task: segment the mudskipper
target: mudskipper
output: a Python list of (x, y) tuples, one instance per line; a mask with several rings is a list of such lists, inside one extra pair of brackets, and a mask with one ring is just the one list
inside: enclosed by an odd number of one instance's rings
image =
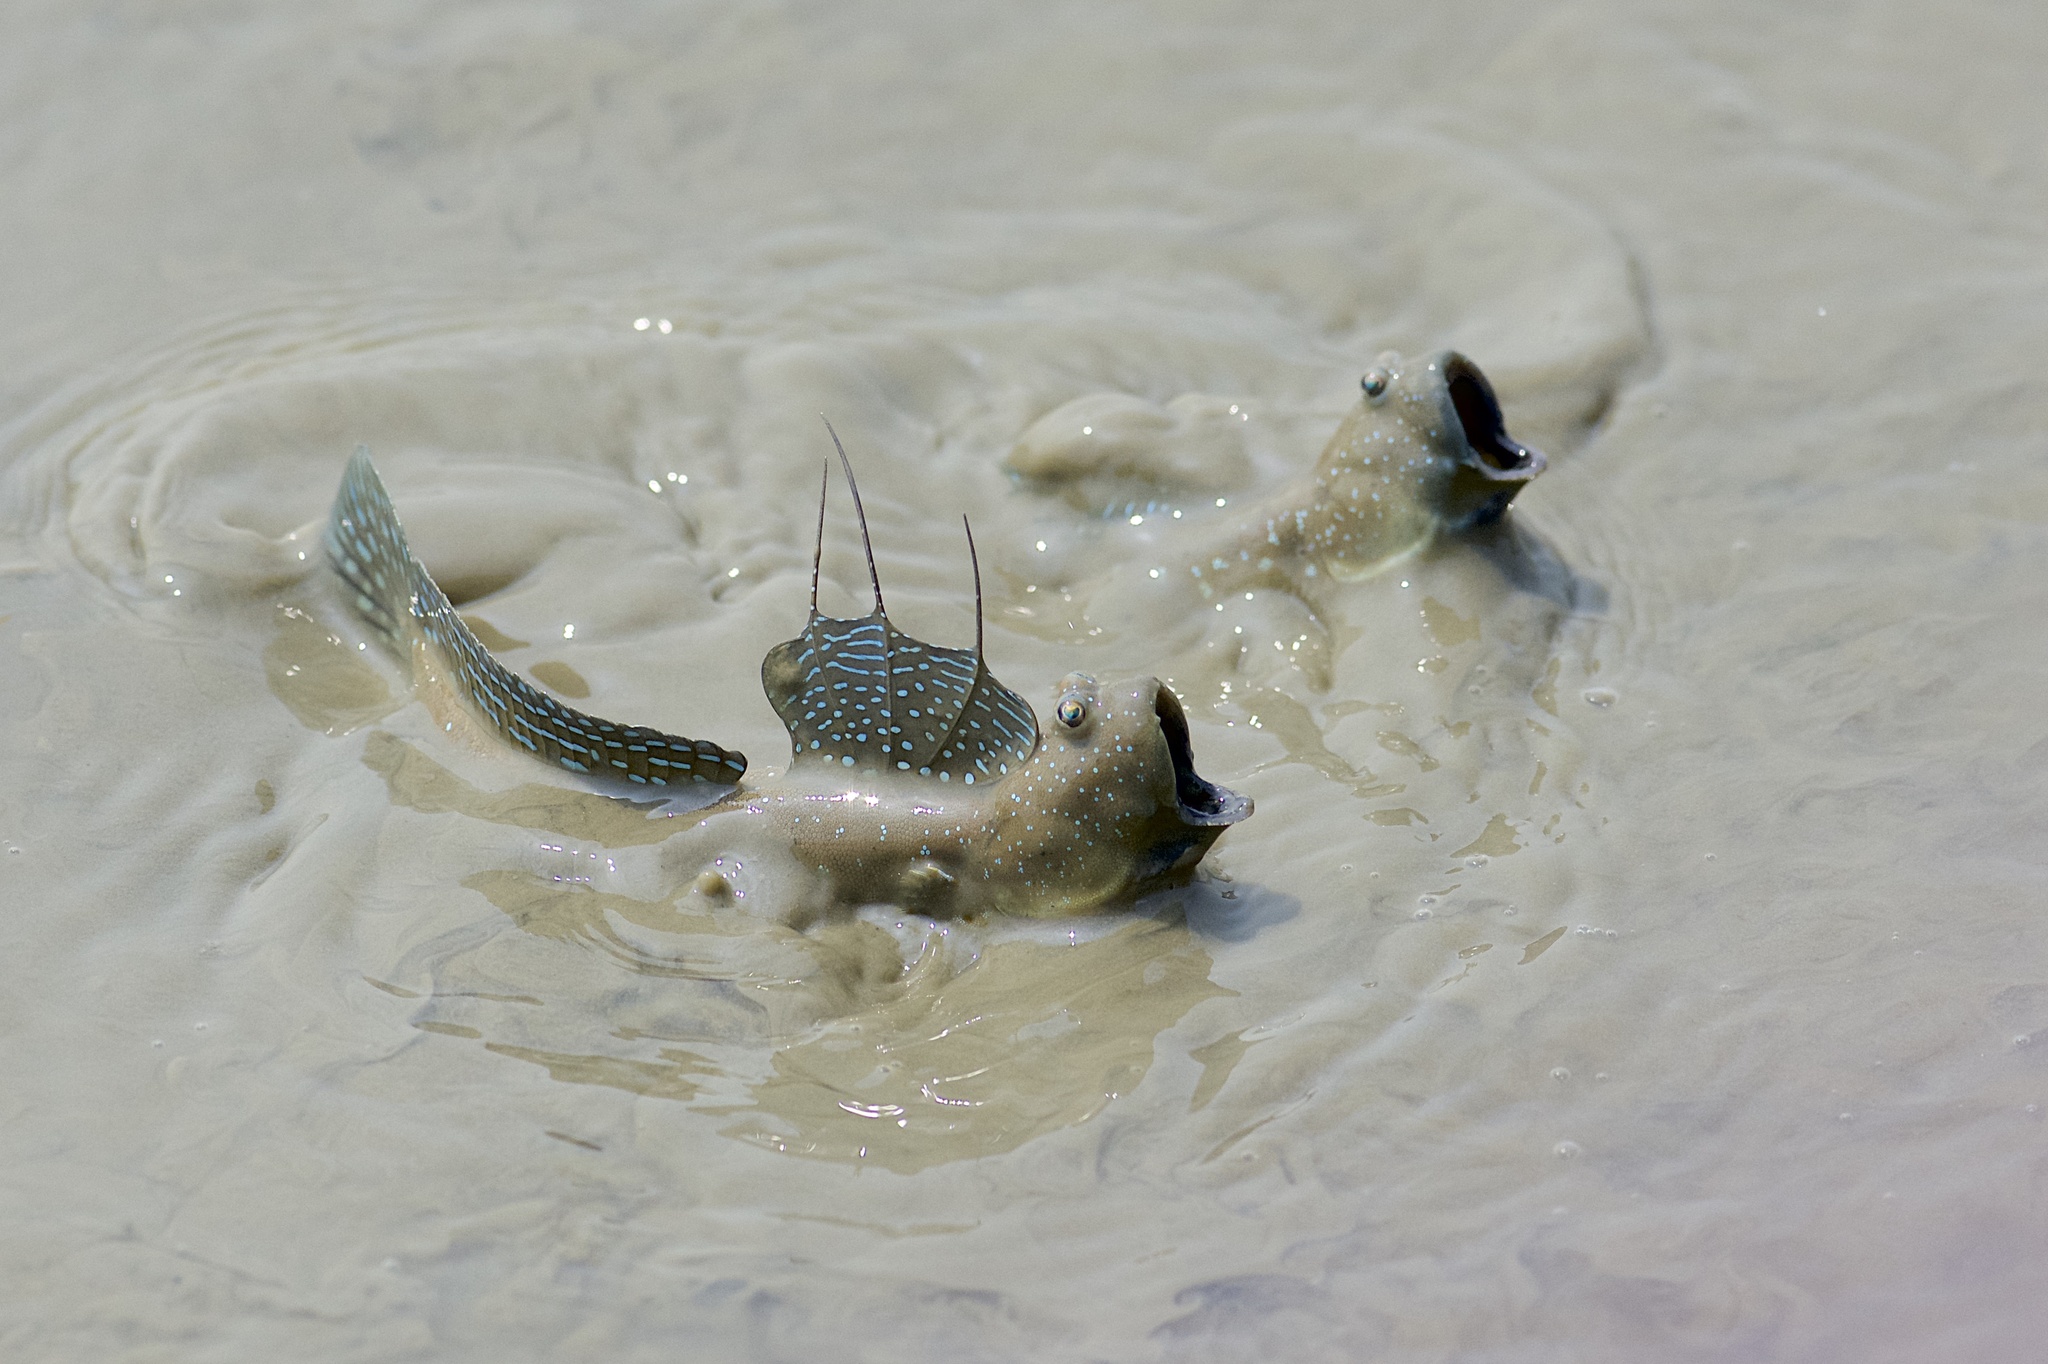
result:
[(1406, 363), (1396, 352), (1383, 353), (1361, 379), (1362, 398), (1333, 433), (1309, 479), (1285, 488), (1216, 547), (1191, 564), (1191, 574), (1219, 591), (1257, 582), (1295, 584), (1323, 573), (1344, 582), (1363, 580), (1427, 547), (1439, 533), (1457, 533), (1497, 521), (1523, 487), (1546, 469), (1546, 456), (1508, 436), (1499, 402), (1483, 373), (1465, 356), (1445, 349)]
[[(700, 819), (675, 840), (679, 871), (702, 866), (694, 886), (712, 899), (736, 894), (731, 871), (750, 859), (752, 878), (765, 875), (786, 919), (806, 920), (835, 906), (890, 903), (935, 916), (994, 912), (1041, 917), (1079, 915), (1123, 905), (1148, 892), (1186, 883), (1223, 830), (1252, 813), (1250, 799), (1204, 780), (1194, 769), (1185, 715), (1175, 694), (1151, 676), (1104, 684), (1077, 672), (1060, 682), (1050, 728), (985, 666), (978, 563), (967, 533), (976, 594), (976, 643), (971, 651), (927, 644), (898, 631), (888, 619), (851, 465), (838, 450), (854, 500), (874, 592), (874, 609), (856, 620), (825, 617), (816, 610), (830, 465), (822, 488), (809, 620), (798, 637), (771, 650), (762, 664), (763, 689), (792, 738), (792, 759), (785, 772), (749, 781), (747, 759), (720, 745), (584, 715), (540, 691), (492, 657), (409, 549), (397, 515), (365, 449), (348, 464), (327, 528), (327, 551), (356, 611), (380, 639), (411, 664), (416, 684), (446, 687), (498, 734), (534, 757), (639, 797), (697, 797)], [(714, 856), (719, 848), (747, 850), (747, 858)]]
[[(1300, 670), (1315, 691), (1331, 686), (1334, 649), (1328, 623), (1347, 614), (1347, 586), (1408, 560), (1440, 538), (1461, 537), (1501, 520), (1515, 496), (1546, 469), (1546, 456), (1510, 437), (1494, 388), (1475, 364), (1457, 351), (1442, 350), (1411, 360), (1383, 352), (1361, 378), (1359, 397), (1331, 434), (1317, 463), (1231, 516), (1158, 516), (1179, 496), (1239, 488), (1254, 475), (1234, 427), (1240, 410), (1232, 404), (1228, 432), (1215, 431), (1217, 399), (1185, 394), (1162, 410), (1128, 395), (1093, 395), (1056, 409), (1032, 424), (1005, 463), (1028, 487), (1063, 490), (1071, 504), (1149, 527), (1132, 533), (1120, 563), (1086, 567), (1017, 614), (1086, 638), (1144, 642), (1152, 666), (1172, 666), (1179, 685), (1231, 694), (1276, 665)], [(1055, 581), (1074, 564), (1047, 561), (1041, 570)], [(1100, 497), (1119, 486), (1127, 499), (1120, 510)]]

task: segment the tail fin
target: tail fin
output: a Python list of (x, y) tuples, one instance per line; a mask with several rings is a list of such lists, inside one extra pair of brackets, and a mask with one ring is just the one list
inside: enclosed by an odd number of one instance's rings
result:
[(327, 526), (326, 541), (330, 562), (352, 591), (358, 613), (393, 649), (404, 649), (403, 620), (411, 611), (412, 577), (414, 569), (398, 519), (364, 446), (358, 446), (348, 465)]
[(331, 563), (352, 594), (352, 603), (370, 628), (394, 650), (410, 651), (408, 620), (417, 621), (420, 634), (446, 657), (452, 685), (475, 712), (507, 739), (544, 760), (579, 773), (656, 788), (735, 784), (747, 768), (745, 757), (708, 741), (686, 739), (643, 727), (614, 724), (564, 706), (500, 664), (478, 640), (425, 569), (410, 554), (397, 515), (364, 447), (358, 447), (347, 467), (327, 528), (326, 543)]

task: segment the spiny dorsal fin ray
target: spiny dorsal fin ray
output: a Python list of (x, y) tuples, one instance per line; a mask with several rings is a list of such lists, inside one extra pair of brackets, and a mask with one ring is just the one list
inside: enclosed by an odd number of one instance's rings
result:
[[(816, 611), (816, 567), (811, 616), (801, 636), (771, 649), (761, 667), (765, 693), (793, 738), (792, 767), (827, 767), (841, 771), (894, 772), (949, 783), (994, 780), (1031, 757), (1041, 737), (1031, 707), (987, 671), (983, 654), (981, 586), (970, 526), (968, 536), (976, 593), (976, 643), (972, 651), (933, 646), (895, 629), (884, 612), (871, 546), (867, 555), (876, 604), (869, 616), (853, 620), (822, 617)], [(853, 492), (865, 544), (868, 535), (849, 461), (834, 431), (832, 436)]]
[(563, 768), (628, 784), (659, 789), (736, 783), (746, 769), (746, 758), (708, 741), (693, 740), (638, 726), (619, 725), (566, 707), (503, 666), (483, 647), (423, 566), (410, 556), (401, 525), (364, 446), (357, 449), (348, 466), (327, 527), (326, 540), (330, 561), (348, 588), (356, 610), (386, 643), (401, 651), (411, 648), (409, 621), (416, 622), (421, 637), (439, 649), (449, 665), (451, 687), (500, 734), (531, 753)]
[(970, 556), (970, 563), (975, 595), (975, 654), (978, 660), (984, 657), (984, 621), (982, 585), (978, 565), (978, 556), (972, 535), (971, 523), (964, 513), (962, 519)]
[[(873, 614), (885, 615), (878, 572), (858, 487), (845, 449), (828, 419), (823, 419), (829, 435), (833, 442), (846, 477), (855, 507), (874, 596)], [(821, 541), (822, 545), (822, 505), (821, 501)], [(815, 599), (812, 608), (815, 614)]]
[(816, 616), (822, 561), (822, 551), (825, 526), (826, 502), (829, 489), (830, 462), (825, 460), (822, 471), (819, 513), (814, 553), (814, 562), (810, 601), (810, 613)]

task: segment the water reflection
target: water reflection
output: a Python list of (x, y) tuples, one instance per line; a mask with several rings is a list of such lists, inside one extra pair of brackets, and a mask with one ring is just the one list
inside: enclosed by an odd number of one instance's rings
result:
[(492, 823), (550, 832), (615, 848), (651, 845), (700, 820), (701, 812), (680, 812), (652, 803), (634, 802), (545, 783), (529, 782), (498, 792), (481, 791), (394, 734), (381, 731), (369, 735), (362, 761), (385, 779), (393, 803), (423, 813), (457, 813)]
[(817, 1035), (774, 1053), (772, 1076), (752, 1089), (755, 1108), (726, 1129), (727, 1135), (773, 1150), (820, 1159), (874, 1163), (899, 1172), (1008, 1151), (1041, 1134), (1086, 1121), (1141, 1082), (1153, 1061), (1155, 1038), (1203, 1000), (1228, 992), (1210, 981), (1211, 958), (1182, 924), (1138, 919), (1093, 942), (1054, 945), (1018, 940), (994, 945), (971, 969), (824, 1028)]
[[(635, 985), (563, 969), (559, 956), (536, 959), (557, 976), (543, 1009), (488, 1007), (481, 992), (437, 987), (416, 1027), (537, 1066), (559, 1082), (602, 1086), (693, 1105), (728, 1121), (723, 1134), (768, 1150), (816, 1159), (873, 1163), (900, 1172), (1008, 1151), (1046, 1133), (1085, 1122), (1141, 1083), (1153, 1062), (1156, 1038), (1205, 999), (1230, 993), (1210, 981), (1212, 958), (1186, 924), (1170, 917), (1128, 920), (1097, 936), (949, 943), (958, 928), (901, 920), (916, 937), (907, 963), (894, 935), (860, 918), (802, 933), (735, 914), (709, 916), (517, 872), (495, 871), (468, 879), (522, 933), (565, 946), (593, 947), (640, 979)], [(443, 956), (433, 974), (446, 985), (488, 968)], [(452, 945), (458, 956), (483, 954), (474, 934)], [(659, 1016), (655, 1028), (623, 1026), (620, 1018)], [(752, 1019), (735, 1034), (735, 1006)]]
[(1515, 589), (1545, 599), (1568, 614), (1597, 616), (1608, 610), (1610, 593), (1604, 584), (1575, 570), (1562, 554), (1524, 519), (1510, 515), (1493, 524), (1468, 532), (1464, 542), (1483, 558)]
[[(1216, 884), (1161, 898), (1158, 916), (1056, 929), (1034, 924), (940, 924), (911, 917), (846, 917), (802, 931), (739, 909), (707, 911), (681, 888), (668, 898), (639, 898), (559, 875), (502, 867), (473, 872), (460, 882), (496, 908), (511, 936), (474, 924), (416, 948), (401, 975), (429, 974), (436, 986), (415, 1027), (542, 1068), (557, 1082), (603, 1086), (691, 1105), (726, 1119), (725, 1135), (777, 1152), (909, 1170), (1011, 1150), (1043, 1134), (1086, 1121), (1141, 1082), (1153, 1062), (1155, 1039), (1202, 1001), (1228, 992), (1210, 981), (1212, 959), (1196, 934), (1239, 940), (1298, 911), (1293, 900)], [(401, 807), (582, 838), (611, 849), (656, 841), (677, 827), (623, 801), (539, 784), (485, 793), (391, 734), (375, 732), (364, 753)]]
[(299, 607), (280, 604), (275, 613), (273, 638), (264, 650), (265, 677), (271, 691), (306, 728), (339, 737), (392, 712), (406, 699), (394, 696), (383, 677), (338, 635)]

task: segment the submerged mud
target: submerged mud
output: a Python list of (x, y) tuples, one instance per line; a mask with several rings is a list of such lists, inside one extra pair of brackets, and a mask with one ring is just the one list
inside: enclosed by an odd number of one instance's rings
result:
[[(2022, 1356), (2041, 1332), (2048, 923), (2042, 920), (2048, 474), (2039, 80), (2048, 26), (2022, 15), (1528, 7), (675, 12), (524, 6), (74, 15), (56, 4), (23, 9), (0, 48), (0, 224), (0, 896), (14, 931), (0, 1020), (0, 1337), (10, 1357), (405, 1358), (814, 1358), (1967, 1359)], [(716, 741), (778, 766), (788, 738), (759, 689), (760, 660), (807, 612), (823, 410), (857, 459), (893, 620), (923, 640), (974, 638), (960, 514), (981, 544), (990, 667), (1045, 714), (1064, 674), (1158, 674), (1182, 697), (1201, 772), (1257, 800), (1185, 888), (1078, 922), (936, 921), (880, 904), (796, 930), (778, 913), (787, 849), (725, 848), (714, 895), (675, 851), (696, 812), (610, 798), (518, 757), (375, 650), (321, 568), (317, 528), (350, 450), (370, 445), (421, 558), (505, 665), (585, 709)], [(1311, 469), (1378, 355), (1448, 347), (1485, 370), (1513, 435), (1551, 461), (1497, 524), (1436, 538), (1362, 581), (1190, 574)], [(835, 537), (819, 606), (841, 616), (865, 606), (866, 567)]]

